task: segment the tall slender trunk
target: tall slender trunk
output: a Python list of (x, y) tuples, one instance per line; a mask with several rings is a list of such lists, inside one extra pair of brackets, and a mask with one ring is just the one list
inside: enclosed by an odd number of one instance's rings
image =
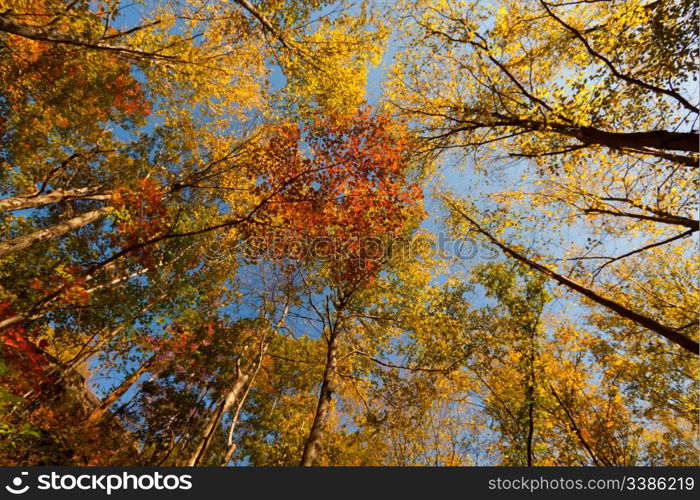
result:
[(599, 208), (586, 208), (581, 211), (587, 214), (602, 214), (620, 217), (626, 217), (639, 220), (643, 220), (665, 224), (686, 227), (695, 231), (700, 230), (700, 221), (695, 220), (687, 217), (677, 216), (671, 214), (657, 215), (651, 215), (641, 214), (619, 210), (614, 210)]
[(106, 200), (110, 199), (112, 195), (106, 194), (98, 194), (98, 188), (94, 187), (79, 188), (63, 190), (56, 190), (48, 193), (36, 195), (23, 195), (8, 197), (0, 200), (0, 212), (5, 211), (11, 211), (39, 207), (67, 200), (77, 199)]
[(67, 234), (81, 228), (98, 220), (108, 213), (112, 209), (108, 205), (101, 208), (84, 213), (48, 228), (38, 230), (28, 234), (19, 236), (0, 243), (0, 258), (19, 252), (28, 248), (37, 243), (49, 241)]
[(533, 446), (535, 423), (534, 415), (535, 399), (535, 386), (536, 382), (535, 373), (535, 351), (536, 347), (535, 342), (536, 329), (534, 327), (531, 332), (528, 361), (529, 368), (527, 393), (528, 403), (528, 429), (526, 449), (527, 449), (527, 466), (530, 467), (533, 465)]
[(506, 254), (531, 268), (553, 279), (557, 282), (577, 292), (596, 303), (639, 325), (660, 335), (689, 352), (697, 355), (700, 351), (700, 346), (697, 341), (690, 338), (673, 328), (663, 325), (654, 319), (636, 312), (617, 302), (607, 298), (584, 286), (555, 272), (543, 265), (529, 259), (515, 250), (502, 243), (483, 228), (465, 213), (448, 201), (452, 207), (480, 233), (497, 246)]
[(91, 338), (72, 359), (68, 361), (63, 371), (66, 372), (77, 369), (79, 365), (87, 361), (94, 356), (96, 352), (103, 350), (109, 342), (125, 329), (130, 326), (154, 306), (167, 297), (167, 293), (163, 293), (151, 300), (140, 309), (137, 313), (121, 323), (119, 326), (100, 336), (98, 341), (89, 349), (90, 343), (94, 337)]
[(553, 386), (550, 384), (550, 390), (559, 405), (563, 410), (568, 421), (570, 430), (575, 433), (578, 440), (592, 460), (594, 465), (599, 466), (609, 466), (611, 465), (604, 460), (599, 458), (585, 438), (583, 433), (577, 424), (575, 419), (571, 412)]
[(530, 467), (533, 465), (533, 448), (534, 426), (534, 394), (533, 387), (529, 385), (527, 393), (529, 398), (528, 405), (528, 432), (526, 445), (527, 461), (527, 466)]
[(236, 410), (232, 418), (227, 437), (227, 450), (220, 466), (226, 466), (230, 461), (237, 446), (234, 440), (234, 432), (243, 406), (258, 374), (272, 337), (285, 321), (289, 310), (289, 303), (287, 303), (281, 316), (278, 322), (271, 328), (269, 337), (267, 333), (263, 333), (256, 362), (254, 367), (251, 372), (245, 392), (239, 397), (237, 397), (237, 403)]
[[(162, 466), (176, 450), (179, 450), (186, 446), (187, 438), (192, 434), (191, 431), (193, 421), (197, 411), (193, 409), (189, 409), (185, 423), (179, 435), (175, 436), (175, 440), (168, 449), (164, 456), (154, 465)], [(200, 389), (199, 396), (197, 403), (193, 408), (198, 406), (205, 401), (211, 387), (206, 386)], [(181, 465), (176, 462), (170, 464), (173, 465)]]
[[(581, 126), (536, 120), (525, 119), (492, 112), (491, 117), (496, 119), (492, 122), (484, 121), (466, 128), (472, 129), (494, 127), (515, 127), (530, 131), (551, 131), (575, 138), (585, 145), (595, 144), (612, 148), (628, 148), (632, 149), (649, 148), (662, 151), (680, 151), (697, 154), (700, 136), (695, 132), (684, 132), (661, 130), (653, 130), (637, 132), (614, 132), (588, 126)], [(654, 151), (648, 151), (651, 155)]]
[(223, 460), (222, 461), (221, 466), (227, 466), (230, 461), (231, 461), (233, 454), (237, 448), (237, 444), (236, 443), (232, 443), (228, 445), (226, 453)]
[[(108, 282), (86, 289), (86, 293), (90, 294), (110, 286), (116, 285), (147, 273), (162, 267), (167, 264), (171, 264), (181, 258), (184, 253), (184, 251), (172, 260), (165, 263), (162, 262), (155, 266), (151, 266), (130, 274), (118, 277)], [(29, 321), (41, 318), (46, 315), (49, 309), (34, 309), (31, 314), (25, 313), (20, 313), (0, 321), (0, 329), (5, 328), (24, 321)], [(59, 296), (58, 290), (54, 292), (41, 301), (41, 305), (45, 308)], [(113, 267), (111, 263), (103, 267), (101, 266), (95, 270), (105, 271)], [(97, 276), (88, 274), (85, 278), (88, 282)]]
[(676, 132), (661, 130), (657, 130), (641, 132), (610, 132), (590, 127), (569, 128), (569, 134), (587, 144), (596, 144), (610, 147), (637, 148), (643, 147), (664, 150), (673, 150), (694, 153), (698, 153), (698, 134), (691, 132)]
[(242, 370), (237, 377), (234, 383), (219, 404), (216, 409), (210, 416), (206, 423), (201, 440), (187, 462), (187, 466), (195, 466), (200, 465), (212, 441), (221, 418), (230, 410), (240, 395), (249, 378), (249, 374)]
[(0, 30), (9, 33), (26, 38), (39, 41), (61, 43), (65, 43), (77, 45), (85, 45), (90, 43), (90, 41), (70, 33), (62, 31), (52, 27), (46, 27), (29, 25), (16, 22), (0, 14)]
[(227, 465), (236, 449), (236, 444), (233, 440), (234, 433), (242, 407), (246, 400), (262, 363), (262, 360), (269, 344), (268, 340), (264, 338), (261, 342), (260, 350), (258, 358), (252, 373), (248, 378), (247, 382), (247, 386), (243, 394), (235, 397), (236, 407), (236, 411), (232, 418), (231, 424), (229, 428), (227, 439), (227, 451), (221, 465), (223, 466)]
[(85, 421), (85, 425), (91, 425), (99, 422), (112, 405), (122, 397), (141, 377), (153, 364), (157, 360), (157, 355), (153, 354), (150, 358), (145, 361), (141, 366), (128, 377), (115, 389), (107, 396), (100, 403), (91, 413)]
[(311, 429), (306, 441), (301, 459), (300, 466), (313, 466), (321, 447), (323, 438), (330, 416), (330, 411), (334, 389), (333, 385), (337, 368), (337, 357), (339, 330), (333, 327), (329, 333), (328, 347), (326, 363), (316, 411)]

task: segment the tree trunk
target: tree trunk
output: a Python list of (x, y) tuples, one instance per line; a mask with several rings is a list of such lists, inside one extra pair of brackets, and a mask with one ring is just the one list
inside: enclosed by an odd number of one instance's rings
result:
[(620, 217), (625, 217), (670, 225), (675, 225), (689, 228), (695, 231), (700, 230), (700, 221), (681, 216), (675, 216), (670, 214), (666, 215), (648, 215), (600, 208), (586, 208), (581, 210), (587, 214), (602, 214)]
[(594, 465), (599, 466), (609, 466), (610, 464), (600, 460), (590, 445), (586, 440), (583, 434), (570, 411), (552, 385), (550, 383), (550, 389), (560, 407), (563, 409), (569, 423), (569, 427), (572, 432), (574, 432), (578, 440), (592, 460)]
[(0, 30), (9, 33), (26, 38), (38, 41), (65, 43), (76, 45), (86, 45), (90, 43), (88, 40), (77, 37), (71, 34), (60, 31), (55, 28), (29, 25), (24, 24), (13, 21), (3, 15), (0, 15)]
[(574, 138), (585, 144), (592, 144), (615, 148), (627, 148), (635, 150), (646, 148), (663, 151), (680, 151), (697, 154), (699, 150), (699, 143), (700, 135), (695, 132), (679, 132), (663, 130), (656, 130), (637, 132), (614, 132), (588, 126), (573, 126), (566, 124), (524, 119), (498, 113), (490, 113), (497, 121), (490, 123), (488, 121), (471, 123), (464, 129), (471, 130), (478, 128), (507, 127), (517, 127), (527, 131), (555, 132)]
[(642, 132), (610, 132), (590, 127), (582, 127), (571, 130), (571, 134), (582, 142), (588, 144), (596, 144), (616, 148), (650, 148), (662, 150), (673, 150), (694, 153), (698, 153), (698, 134), (690, 132), (673, 132), (661, 130)]
[(536, 341), (537, 326), (532, 327), (529, 342), (528, 370), (529, 368), (528, 381), (528, 385), (526, 393), (528, 400), (528, 430), (526, 447), (527, 455), (527, 467), (533, 466), (533, 445), (535, 425), (534, 411), (535, 407), (536, 373), (535, 375)]
[[(259, 355), (255, 367), (252, 371), (251, 375), (247, 377), (247, 389), (240, 395), (235, 398), (237, 405), (235, 413), (232, 418), (232, 421), (229, 429), (226, 443), (228, 448), (224, 459), (221, 464), (223, 467), (227, 465), (236, 449), (236, 443), (233, 442), (233, 437), (234, 433), (242, 407), (248, 396), (248, 395), (261, 366), (263, 357), (267, 349), (269, 343), (264, 337), (261, 343)], [(284, 317), (280, 322), (281, 323), (283, 321)]]
[[(233, 441), (235, 428), (243, 405), (247, 399), (249, 393), (259, 372), (265, 354), (271, 340), (265, 332), (261, 341), (256, 363), (254, 368), (250, 370), (251, 374), (249, 378), (247, 387), (241, 396), (236, 398), (237, 402), (237, 406), (230, 425), (227, 438), (227, 451), (221, 463), (221, 466), (227, 466), (231, 459), (237, 447), (236, 443)], [(286, 319), (290, 305), (287, 302), (281, 317), (274, 327), (269, 331), (273, 336)]]
[[(92, 50), (100, 50), (115, 53), (130, 60), (148, 60), (154, 63), (166, 61), (186, 62), (176, 57), (162, 54), (158, 51), (149, 52), (134, 47), (115, 45), (105, 42), (106, 38), (102, 36), (96, 39), (81, 37), (74, 32), (67, 32), (48, 25), (42, 26), (28, 25), (14, 21), (5, 15), (0, 14), (0, 32), (4, 32), (25, 38), (42, 42), (73, 45)], [(144, 26), (154, 26), (160, 24), (161, 20), (157, 20)]]
[(110, 211), (111, 207), (107, 206), (89, 212), (83, 213), (66, 221), (45, 229), (38, 230), (0, 243), (0, 258), (22, 251), (37, 243), (49, 241), (81, 228), (98, 220)]
[(530, 385), (527, 390), (528, 404), (528, 431), (526, 444), (527, 462), (527, 466), (530, 467), (533, 465), (533, 448), (534, 426), (534, 389), (532, 385)]
[(527, 258), (499, 241), (463, 212), (451, 204), (454, 209), (483, 235), (508, 255), (531, 268), (550, 277), (559, 283), (577, 292), (596, 303), (641, 326), (657, 333), (673, 343), (694, 354), (699, 354), (700, 348), (698, 342), (686, 336), (675, 329), (664, 325), (651, 318), (633, 311), (619, 303), (602, 296), (596, 292), (576, 282), (561, 275), (542, 265)]
[(338, 332), (337, 328), (333, 328), (330, 333), (327, 353), (327, 357), (323, 380), (318, 400), (318, 404), (311, 429), (306, 441), (301, 461), (299, 466), (312, 466), (316, 459), (321, 448), (323, 436), (329, 420), (333, 392), (334, 392), (333, 384), (337, 367)]
[(39, 207), (67, 200), (77, 199), (106, 200), (112, 197), (108, 194), (97, 194), (98, 189), (94, 187), (79, 188), (66, 190), (56, 190), (45, 194), (16, 196), (0, 199), (0, 212), (5, 211), (11, 211)]
[(187, 466), (196, 466), (200, 464), (210, 445), (218, 425), (221, 419), (237, 400), (240, 394), (248, 380), (249, 376), (246, 372), (241, 372), (232, 386), (214, 412), (210, 416), (205, 426), (202, 437), (197, 447), (188, 460)]
[(98, 423), (113, 404), (121, 398), (141, 377), (153, 364), (156, 359), (156, 353), (147, 360), (134, 372), (128, 377), (115, 389), (106, 397), (101, 402), (99, 406), (95, 408), (85, 421), (85, 425), (92, 425)]
[(228, 447), (224, 458), (221, 465), (224, 466), (228, 465), (237, 447), (237, 443), (231, 443)]

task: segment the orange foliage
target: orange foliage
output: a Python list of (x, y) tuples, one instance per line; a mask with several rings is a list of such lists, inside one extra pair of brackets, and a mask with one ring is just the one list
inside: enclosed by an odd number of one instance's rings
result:
[[(399, 236), (409, 221), (422, 213), (423, 192), (419, 186), (409, 182), (411, 141), (406, 131), (386, 114), (372, 111), (367, 106), (352, 116), (335, 117), (318, 116), (312, 125), (303, 127), (287, 123), (276, 128), (257, 156), (257, 166), (261, 172), (257, 190), (261, 199), (267, 202), (261, 218), (270, 223), (251, 227), (253, 234), (267, 238), (280, 236), (280, 228), (286, 241), (313, 242), (316, 251), (334, 256), (336, 277), (341, 280), (352, 280), (359, 275), (372, 274), (379, 264), (374, 246), (367, 244), (369, 239)], [(285, 253), (285, 248), (278, 246), (272, 250)]]
[[(112, 203), (119, 215), (116, 224), (116, 233), (111, 235), (113, 243), (124, 248), (135, 247), (168, 229), (167, 208), (165, 204), (165, 190), (151, 178), (142, 178), (136, 189), (120, 188), (113, 191)], [(137, 253), (143, 265), (153, 265), (153, 254), (145, 249)]]
[[(0, 344), (3, 348), (2, 357), (9, 367), (24, 374), (19, 380), (23, 387), (17, 389), (24, 390), (37, 386), (44, 380), (44, 373), (49, 364), (39, 345), (39, 348), (29, 339), (24, 325), (19, 324), (0, 330)], [(0, 320), (14, 315), (9, 302), (0, 302)], [(10, 385), (6, 377), (0, 377), (4, 385)]]

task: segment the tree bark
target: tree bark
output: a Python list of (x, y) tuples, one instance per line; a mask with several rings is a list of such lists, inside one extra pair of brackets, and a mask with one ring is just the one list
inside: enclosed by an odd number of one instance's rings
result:
[[(255, 367), (251, 369), (247, 387), (241, 396), (236, 398), (237, 401), (236, 410), (232, 418), (231, 424), (229, 428), (226, 444), (227, 444), (227, 451), (221, 463), (221, 466), (227, 466), (231, 459), (237, 447), (236, 443), (233, 441), (234, 433), (242, 407), (245, 402), (258, 374), (271, 339), (265, 332), (260, 342), (260, 346)], [(285, 322), (289, 308), (288, 302), (285, 306), (282, 316), (272, 329), (269, 334), (274, 335), (282, 324)]]
[(554, 130), (575, 138), (585, 144), (593, 144), (616, 148), (626, 148), (637, 149), (641, 147), (669, 151), (681, 151), (693, 153), (698, 153), (700, 136), (693, 132), (674, 132), (663, 130), (658, 130), (639, 132), (611, 132), (592, 127), (581, 127), (559, 126), (551, 124)]
[(39, 207), (67, 200), (77, 199), (106, 200), (112, 197), (108, 194), (99, 194), (97, 188), (93, 187), (80, 188), (64, 190), (56, 190), (48, 193), (35, 195), (24, 195), (16, 196), (0, 199), (0, 212), (5, 211), (11, 211)]
[(317, 408), (315, 414), (313, 423), (305, 444), (300, 464), (300, 466), (312, 466), (316, 459), (320, 450), (325, 430), (329, 421), (332, 397), (334, 391), (333, 384), (337, 367), (338, 336), (339, 332), (337, 328), (332, 328), (329, 334), (330, 336), (328, 344), (327, 357), (322, 384), (319, 395)]
[(642, 132), (610, 132), (590, 127), (582, 127), (569, 130), (570, 134), (586, 144), (594, 144), (617, 148), (636, 148), (643, 147), (664, 150), (673, 150), (698, 153), (698, 134), (690, 132), (673, 132), (661, 130)]
[(212, 441), (217, 427), (221, 419), (237, 400), (239, 397), (248, 380), (249, 376), (244, 370), (238, 376), (230, 389), (215, 410), (210, 416), (205, 426), (202, 437), (197, 447), (188, 460), (187, 466), (196, 466), (200, 464), (208, 449)]
[(555, 272), (545, 266), (531, 260), (502, 243), (485, 230), (471, 218), (452, 204), (451, 205), (454, 209), (483, 235), (502, 250), (506, 254), (533, 269), (546, 275), (563, 285), (577, 292), (596, 303), (641, 326), (657, 333), (673, 343), (694, 354), (699, 354), (700, 348), (698, 342), (686, 336), (675, 329), (663, 325), (652, 318), (645, 316), (634, 311), (617, 302), (613, 301), (582, 285)]
[[(95, 40), (79, 36), (74, 33), (65, 32), (50, 26), (36, 26), (20, 23), (12, 20), (6, 15), (0, 14), (0, 31), (36, 41), (51, 43), (64, 44), (82, 47), (88, 49), (112, 52), (129, 59), (161, 61), (184, 62), (174, 56), (165, 55), (155, 51), (149, 52), (135, 48), (104, 43), (104, 37)], [(148, 26), (155, 26), (161, 21), (155, 21)]]
[(550, 389), (560, 407), (563, 409), (569, 423), (569, 427), (575, 434), (581, 444), (590, 457), (595, 466), (609, 466), (610, 464), (600, 460), (590, 445), (586, 440), (569, 409), (564, 403), (559, 395), (552, 385), (550, 383)]
[(617, 210), (604, 209), (600, 208), (587, 208), (581, 210), (587, 214), (601, 214), (624, 217), (670, 225), (675, 225), (689, 228), (695, 231), (700, 230), (700, 221), (681, 216), (675, 216), (670, 214), (666, 215), (654, 215), (654, 216), (629, 212), (625, 212)]
[(536, 377), (535, 370), (536, 348), (536, 340), (537, 326), (535, 325), (531, 330), (531, 335), (529, 341), (529, 346), (528, 367), (529, 371), (528, 378), (528, 384), (526, 392), (528, 400), (528, 429), (526, 445), (527, 459), (527, 467), (533, 466), (534, 457), (533, 456), (533, 445), (535, 425), (535, 419), (534, 415), (535, 403)]
[(48, 228), (35, 231), (0, 243), (0, 258), (17, 253), (28, 248), (37, 243), (49, 241), (81, 228), (98, 220), (110, 211), (111, 207), (107, 206), (89, 212), (83, 213), (75, 217)]
[[(598, 145), (620, 150), (633, 152), (660, 157), (688, 166), (693, 165), (697, 167), (697, 161), (692, 157), (680, 157), (669, 155), (668, 151), (680, 151), (697, 155), (700, 148), (700, 135), (696, 132), (679, 132), (663, 130), (656, 130), (636, 132), (614, 132), (588, 126), (577, 126), (569, 124), (520, 118), (516, 116), (490, 112), (484, 119), (467, 117), (455, 117), (450, 120), (457, 125), (442, 133), (426, 138), (433, 140), (439, 140), (455, 134), (480, 130), (511, 129), (515, 128), (522, 133), (535, 132), (558, 134), (578, 140), (582, 144), (571, 149), (580, 149), (580, 146)], [(477, 141), (468, 145), (477, 146), (492, 142), (490, 138), (484, 138), (485, 142)], [(550, 152), (541, 155), (554, 153)]]
[(698, 154), (700, 147), (700, 135), (696, 132), (681, 132), (662, 130), (655, 130), (636, 132), (615, 132), (589, 126), (573, 126), (569, 124), (526, 119), (498, 113), (491, 113), (492, 121), (480, 121), (463, 120), (464, 126), (454, 130), (454, 132), (489, 128), (515, 127), (527, 131), (555, 132), (574, 138), (585, 144), (593, 144), (616, 148), (628, 148), (632, 149), (649, 148), (664, 151), (680, 151)]
[(157, 358), (156, 353), (148, 359), (135, 371), (128, 377), (115, 389), (107, 396), (100, 403), (91, 413), (85, 421), (86, 426), (98, 423), (113, 404), (121, 398), (141, 377), (153, 364)]
[(13, 21), (4, 15), (0, 15), (0, 31), (12, 34), (37, 41), (71, 44), (76, 45), (86, 45), (91, 44), (91, 41), (68, 33), (63, 32), (51, 27), (47, 27), (28, 25)]

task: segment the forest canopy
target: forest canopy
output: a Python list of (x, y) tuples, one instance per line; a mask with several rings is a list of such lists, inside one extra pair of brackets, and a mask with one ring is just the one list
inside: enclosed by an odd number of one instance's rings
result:
[(698, 301), (698, 4), (692, 0), (339, 0), (0, 0), (0, 465), (304, 466), (455, 465), (551, 466), (698, 465)]

